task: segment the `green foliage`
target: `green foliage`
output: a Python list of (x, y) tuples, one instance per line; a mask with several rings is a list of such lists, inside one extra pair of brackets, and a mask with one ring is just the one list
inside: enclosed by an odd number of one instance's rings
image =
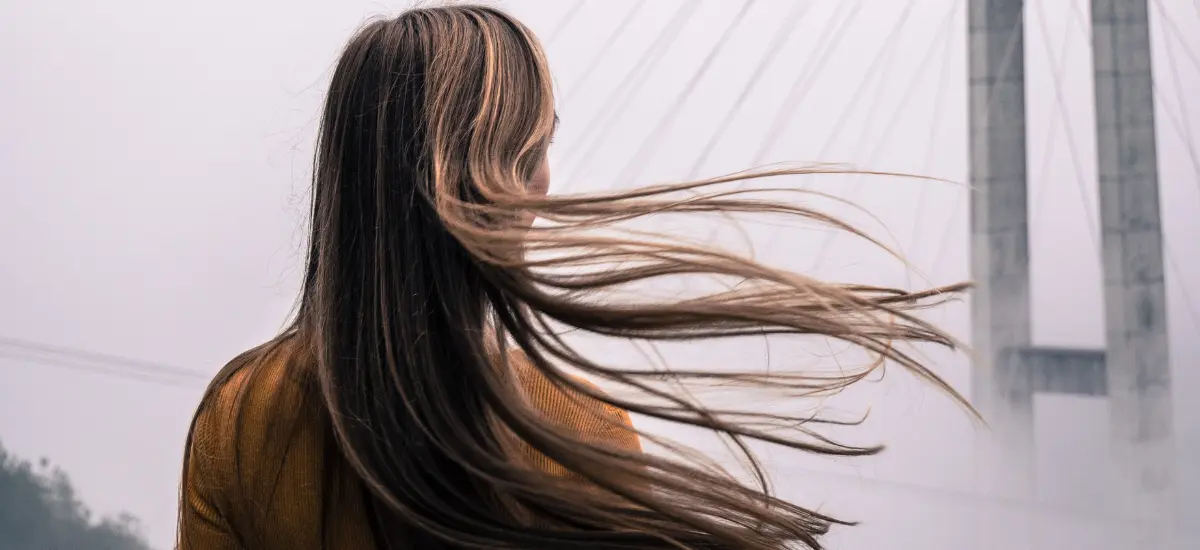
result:
[(0, 444), (0, 550), (151, 550), (140, 534), (137, 519), (127, 514), (116, 517), (105, 517), (94, 523), (91, 511), (79, 501), (67, 476), (61, 469), (51, 466), (44, 458), (36, 467), (28, 461), (22, 460), (10, 454)]

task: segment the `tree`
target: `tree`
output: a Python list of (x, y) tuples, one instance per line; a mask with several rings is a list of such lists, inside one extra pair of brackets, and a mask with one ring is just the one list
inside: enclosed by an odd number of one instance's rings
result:
[(42, 459), (36, 468), (30, 462), (10, 455), (0, 443), (0, 550), (151, 550), (141, 535), (137, 519), (129, 514), (121, 514), (116, 517), (105, 517), (93, 523), (91, 511), (78, 499), (66, 473)]

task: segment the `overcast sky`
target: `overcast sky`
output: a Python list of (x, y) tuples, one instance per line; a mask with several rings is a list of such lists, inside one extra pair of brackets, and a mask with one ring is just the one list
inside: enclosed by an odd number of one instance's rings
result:
[[(182, 2), (159, 0), (17, 0), (0, 5), (0, 336), (140, 359), (210, 374), (239, 352), (268, 338), (283, 325), (297, 288), (314, 123), (331, 65), (345, 39), (369, 15), (391, 13), (409, 2), (292, 0)], [(628, 89), (619, 86), (688, 0), (592, 0), (562, 26), (575, 1), (510, 0), (495, 2), (520, 16), (545, 39), (558, 86), (562, 127), (552, 155), (553, 191), (600, 189), (737, 170), (757, 161), (825, 161), (935, 176), (962, 183), (966, 180), (965, 0), (758, 0), (689, 94), (680, 96), (743, 2), (701, 1), (668, 51)], [(847, 464), (771, 453), (781, 492), (868, 523), (837, 539), (846, 548), (980, 548), (994, 533), (973, 523), (983, 517), (1033, 528), (1029, 548), (1117, 547), (1114, 521), (1085, 503), (1104, 499), (1095, 464), (1106, 450), (1106, 406), (1101, 399), (1039, 397), (1037, 427), (1041, 506), (971, 495), (973, 425), (949, 402), (902, 375), (856, 392), (848, 404), (871, 407), (872, 416), (858, 436), (892, 445), (881, 458)], [(49, 457), (70, 472), (84, 500), (104, 514), (127, 510), (142, 518), (147, 535), (159, 549), (170, 546), (184, 436), (205, 380), (147, 381), (0, 356), (0, 442), (23, 457)], [(1027, 6), (1026, 51), (1035, 342), (1090, 348), (1103, 346), (1103, 311), (1096, 231), (1095, 152), (1086, 0), (1034, 0)], [(1168, 253), (1168, 302), (1180, 464), (1200, 462), (1199, 408), (1188, 399), (1200, 381), (1200, 166), (1195, 159), (1200, 119), (1200, 9), (1192, 0), (1152, 0), (1161, 194)], [(828, 177), (794, 182), (845, 196), (881, 218), (871, 229), (904, 251), (919, 272), (937, 284), (969, 279), (966, 196), (964, 185), (895, 179)], [(921, 278), (844, 237), (823, 253), (826, 233), (758, 225), (746, 229), (760, 257), (788, 267), (843, 279), (916, 286)], [(778, 52), (702, 163), (696, 161), (767, 52), (778, 42)], [(1200, 521), (1200, 472), (1180, 467), (1185, 519)], [(966, 357), (932, 352), (940, 373), (965, 392), (970, 387)], [(932, 315), (964, 340), (969, 334), (966, 304), (955, 304)], [(758, 361), (732, 348), (677, 349), (671, 357)], [(794, 111), (780, 110), (789, 94), (802, 100)], [(780, 26), (794, 21), (795, 31), (777, 36)]]

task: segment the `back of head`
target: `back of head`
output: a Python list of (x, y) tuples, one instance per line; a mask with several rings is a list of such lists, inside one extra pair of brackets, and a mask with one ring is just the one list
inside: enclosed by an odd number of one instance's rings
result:
[[(336, 67), (322, 119), (315, 166), (311, 250), (294, 333), (315, 346), (317, 377), (342, 455), (371, 492), (382, 547), (451, 548), (778, 548), (797, 543), (812, 546), (833, 520), (726, 477), (675, 459), (624, 452), (579, 440), (551, 426), (530, 408), (514, 380), (509, 359), (515, 350), (549, 380), (637, 413), (812, 452), (851, 455), (875, 451), (773, 433), (763, 422), (795, 419), (718, 415), (689, 401), (665, 395), (654, 405), (599, 394), (563, 374), (566, 365), (621, 385), (653, 392), (646, 381), (663, 373), (621, 370), (584, 358), (548, 328), (555, 323), (602, 335), (651, 340), (699, 339), (766, 333), (828, 335), (863, 347), (938, 382), (927, 370), (892, 346), (897, 339), (951, 343), (944, 334), (906, 313), (960, 287), (916, 293), (822, 283), (703, 247), (587, 234), (586, 229), (665, 211), (765, 211), (813, 218), (813, 211), (710, 193), (680, 200), (676, 194), (736, 180), (804, 171), (780, 170), (627, 192), (585, 196), (546, 197), (531, 185), (547, 154), (556, 121), (548, 63), (529, 29), (493, 8), (459, 5), (418, 9), (368, 24), (350, 41)], [(588, 293), (662, 276), (700, 274), (743, 280), (736, 289), (686, 300), (602, 303)], [(595, 485), (586, 491), (513, 461), (512, 441), (519, 439)], [(754, 378), (707, 370), (702, 376), (778, 388), (833, 389), (852, 380), (765, 376)], [(585, 270), (600, 261), (624, 267)], [(531, 216), (550, 223), (529, 226)]]
[(480, 260), (464, 241), (484, 229), (501, 234), (516, 227), (491, 207), (500, 197), (516, 198), (545, 155), (554, 118), (549, 79), (539, 53), (523, 26), (496, 10), (474, 7), (412, 9), (396, 18), (370, 23), (351, 40), (336, 67), (323, 116), (315, 166), (312, 243), (305, 290), (300, 305), (298, 328), (317, 345), (320, 382), (343, 453), (377, 499), (382, 525), (403, 526), (396, 538), (424, 540), (418, 547), (492, 545), (518, 534), (520, 512), (497, 486), (525, 475), (504, 458), (510, 454), (493, 425), (497, 403), (514, 400), (512, 380), (493, 359), (485, 335), (489, 312), (506, 309), (513, 298), (492, 280), (505, 274)]

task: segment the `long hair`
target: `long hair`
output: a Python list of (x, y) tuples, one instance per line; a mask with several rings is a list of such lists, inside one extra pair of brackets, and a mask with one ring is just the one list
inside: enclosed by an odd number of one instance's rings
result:
[[(780, 415), (710, 409), (661, 388), (663, 377), (816, 394), (845, 387), (871, 369), (841, 376), (678, 369), (669, 372), (612, 367), (581, 355), (558, 329), (652, 342), (776, 334), (825, 336), (857, 345), (954, 393), (897, 342), (954, 343), (946, 334), (915, 316), (914, 310), (943, 301), (965, 285), (915, 292), (822, 282), (713, 248), (606, 229), (649, 215), (686, 212), (765, 213), (809, 219), (863, 234), (810, 208), (717, 190), (722, 183), (820, 170), (766, 170), (701, 181), (598, 194), (545, 196), (527, 188), (545, 159), (556, 123), (550, 74), (538, 40), (520, 22), (494, 8), (456, 5), (416, 9), (366, 25), (350, 41), (337, 64), (325, 104), (315, 158), (311, 241), (296, 321), (285, 334), (312, 349), (313, 407), (320, 407), (342, 461), (368, 490), (379, 547), (596, 549), (627, 548), (780, 549), (798, 544), (818, 549), (818, 537), (838, 520), (779, 499), (765, 489), (676, 457), (625, 451), (586, 441), (555, 427), (531, 407), (515, 379), (511, 357), (519, 357), (554, 384), (629, 412), (715, 431), (743, 446), (751, 439), (820, 454), (865, 455), (879, 450), (838, 444), (801, 429), (791, 436), (774, 428), (803, 420)], [(701, 275), (739, 281), (734, 288), (676, 300), (598, 299), (603, 294), (666, 276)], [(514, 460), (513, 441), (521, 441), (591, 483), (586, 489)], [(631, 391), (603, 393), (567, 374), (573, 369)]]

